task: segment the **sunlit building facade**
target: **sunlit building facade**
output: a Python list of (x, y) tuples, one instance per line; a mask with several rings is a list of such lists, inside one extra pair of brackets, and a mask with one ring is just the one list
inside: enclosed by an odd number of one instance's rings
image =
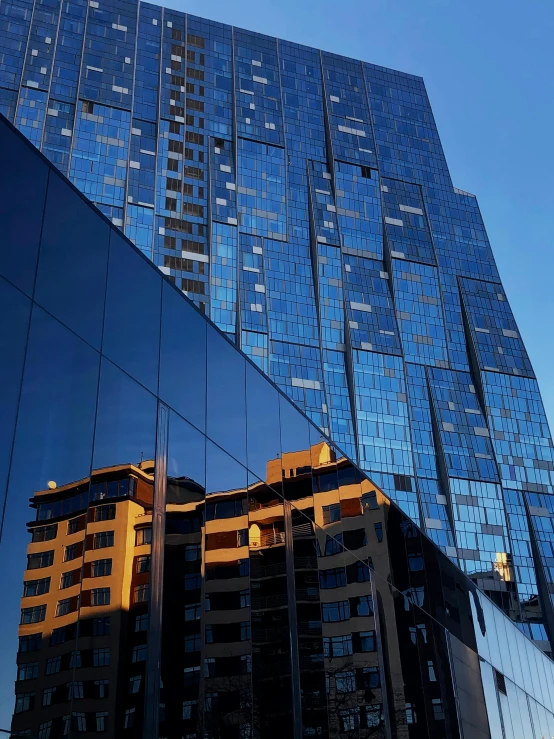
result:
[(537, 739), (554, 736), (554, 663), (440, 548), (275, 385), (5, 119), (0, 119), (0, 350), (0, 478), (2, 495), (0, 727), (8, 736), (53, 739), (101, 736), (116, 739), (304, 739)]
[(0, 18), (0, 110), (166, 275), (409, 515), (455, 562), (547, 651), (554, 628), (553, 446), (537, 382), (504, 291), (475, 198), (452, 183), (422, 79), (134, 0), (5, 0)]

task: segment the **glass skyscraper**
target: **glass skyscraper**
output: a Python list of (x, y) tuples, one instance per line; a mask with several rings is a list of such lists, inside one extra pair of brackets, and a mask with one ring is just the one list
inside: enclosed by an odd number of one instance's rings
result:
[[(139, 2), (112, 0), (8, 0), (0, 20), (0, 102), (2, 112), (181, 290), (398, 504), (455, 563), (548, 653), (554, 633), (554, 452), (537, 382), (500, 280), (475, 196), (453, 186), (422, 78)], [(81, 260), (78, 240), (67, 257), (69, 263)]]
[(554, 734), (554, 663), (305, 415), (203, 315), (5, 119), (0, 117), (0, 442), (1, 529), (0, 730), (13, 739), (184, 739), (540, 739)]

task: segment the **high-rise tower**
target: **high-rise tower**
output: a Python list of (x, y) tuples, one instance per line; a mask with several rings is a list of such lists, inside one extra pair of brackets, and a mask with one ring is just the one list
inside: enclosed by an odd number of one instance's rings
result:
[[(535, 640), (548, 650), (547, 631), (554, 632), (554, 453), (538, 385), (504, 291), (475, 197), (453, 186), (422, 79), (417, 77), (146, 4), (121, 0), (11, 0), (3, 6), (0, 35), (0, 98), (3, 113), (66, 175), (353, 459)], [(78, 242), (70, 259), (80, 259)]]

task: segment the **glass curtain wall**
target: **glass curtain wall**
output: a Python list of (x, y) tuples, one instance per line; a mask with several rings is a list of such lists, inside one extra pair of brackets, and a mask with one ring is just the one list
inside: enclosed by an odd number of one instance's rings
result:
[[(485, 598), (456, 566), (301, 412), (8, 124), (0, 122), (0, 158), (3, 164), (0, 215), (0, 339), (3, 351), (0, 468), (2, 487), (2, 667), (0, 671), (0, 727), (15, 735), (49, 739), (83, 736), (227, 739), (404, 737), (441, 739), (473, 736), (534, 739), (554, 730), (554, 665)], [(527, 678), (496, 658), (505, 643), (525, 646), (540, 678)], [(502, 637), (485, 651), (483, 639), (503, 628)], [(489, 719), (501, 727), (502, 734), (491, 734)], [(80, 259), (68, 258), (78, 239)]]

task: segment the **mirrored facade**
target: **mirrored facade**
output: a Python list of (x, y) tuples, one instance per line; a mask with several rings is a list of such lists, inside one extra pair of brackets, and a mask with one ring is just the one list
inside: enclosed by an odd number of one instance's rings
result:
[[(446, 739), (537, 739), (554, 734), (554, 664), (413, 521), (246, 357), (4, 118), (0, 122), (1, 202), (0, 288), (3, 356), (1, 433), (2, 517), (2, 660), (0, 674), (0, 726), (9, 736), (42, 739), (93, 736), (172, 739), (268, 739), (282, 737)], [(436, 382), (456, 393), (457, 372), (442, 370)], [(65, 258), (70, 244), (78, 244), (83, 259), (75, 266)], [(496, 511), (494, 481), (486, 497)]]
[[(549, 654), (554, 626), (554, 451), (538, 385), (502, 286), (475, 197), (453, 186), (422, 79), (134, 0), (9, 0), (0, 18), (0, 110), (182, 291), (402, 508), (454, 562)], [(70, 239), (62, 263), (74, 265), (76, 292), (95, 267)], [(146, 294), (126, 306), (152, 328), (157, 319)], [(46, 301), (57, 302), (57, 286), (53, 282), (36, 288)], [(143, 365), (138, 342), (128, 355)], [(78, 319), (92, 331), (93, 315)], [(99, 337), (89, 333), (87, 339), (97, 349)]]

